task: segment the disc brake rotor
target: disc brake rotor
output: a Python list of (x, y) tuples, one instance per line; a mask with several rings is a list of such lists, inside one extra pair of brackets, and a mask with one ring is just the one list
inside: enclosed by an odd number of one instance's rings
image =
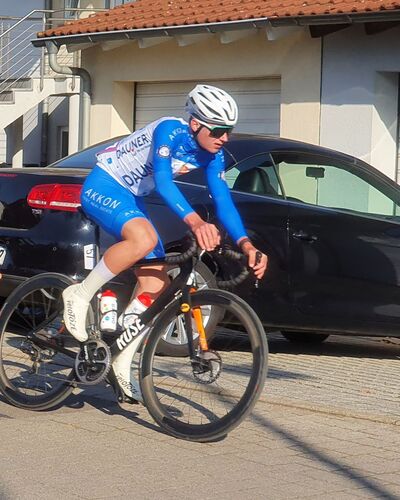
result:
[(221, 372), (222, 368), (222, 359), (220, 355), (216, 351), (212, 350), (208, 350), (200, 353), (192, 363), (193, 375), (198, 382), (202, 384), (210, 384), (214, 382), (219, 376)]

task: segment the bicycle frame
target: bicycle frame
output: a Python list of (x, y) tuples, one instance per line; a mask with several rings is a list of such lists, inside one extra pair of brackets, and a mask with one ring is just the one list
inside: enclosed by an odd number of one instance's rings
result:
[[(173, 279), (166, 289), (153, 303), (153, 304), (136, 319), (133, 324), (123, 331), (115, 341), (110, 345), (111, 357), (111, 364), (116, 357), (130, 346), (133, 348), (131, 355), (133, 359), (150, 330), (149, 325), (160, 312), (169, 304), (180, 296), (181, 304), (186, 307), (187, 312), (184, 312), (185, 318), (185, 329), (188, 341), (188, 350), (190, 358), (193, 362), (195, 358), (195, 353), (193, 345), (193, 334), (190, 313), (191, 305), (190, 291), (192, 287), (189, 278), (195, 266), (195, 256), (179, 265), (180, 269), (179, 275)], [(111, 369), (108, 375), (108, 379), (119, 401), (123, 401), (125, 397), (120, 381), (116, 373)], [(141, 394), (140, 389), (136, 382), (130, 381), (132, 392), (141, 398)], [(144, 264), (148, 265), (148, 262), (138, 264), (133, 267), (139, 267)], [(157, 259), (157, 263), (165, 263), (165, 261)]]
[[(172, 281), (160, 296), (154, 301), (152, 305), (137, 318), (134, 323), (121, 333), (117, 339), (110, 345), (110, 350), (112, 355), (112, 359), (119, 354), (125, 349), (134, 341), (139, 341), (135, 353), (145, 337), (139, 333), (148, 331), (147, 327), (162, 310), (177, 297), (177, 293), (181, 291), (181, 302), (189, 305), (188, 312), (184, 312), (186, 325), (186, 331), (188, 338), (189, 354), (192, 359), (195, 354), (193, 348), (193, 338), (190, 317), (190, 290), (192, 285), (187, 283), (194, 268), (195, 262), (195, 258), (193, 257), (179, 265), (180, 269), (180, 273)], [(145, 263), (134, 266), (149, 265), (150, 261), (146, 261)], [(153, 262), (161, 263), (165, 262), (158, 259)]]
[[(192, 257), (179, 265), (180, 269), (180, 273), (171, 282), (168, 286), (146, 311), (143, 312), (129, 329), (122, 332), (114, 342), (109, 346), (112, 356), (112, 360), (133, 342), (137, 342), (134, 351), (134, 356), (143, 341), (145, 336), (139, 332), (148, 333), (148, 326), (161, 311), (179, 295), (181, 296), (181, 302), (189, 305), (188, 311), (185, 315), (186, 331), (188, 339), (188, 346), (190, 358), (193, 359), (195, 355), (193, 347), (193, 337), (190, 313), (190, 290), (192, 286), (188, 281), (196, 263), (196, 257)], [(55, 346), (42, 338), (36, 337), (34, 332), (35, 341), (39, 347), (54, 349), (73, 359), (77, 356), (75, 352), (61, 346)], [(138, 262), (134, 267), (142, 267), (150, 263), (165, 264), (165, 259), (153, 259)]]

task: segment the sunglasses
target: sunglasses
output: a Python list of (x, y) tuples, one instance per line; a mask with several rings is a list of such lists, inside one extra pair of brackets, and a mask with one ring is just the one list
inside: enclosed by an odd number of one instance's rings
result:
[(229, 136), (232, 132), (233, 131), (233, 127), (223, 127), (206, 125), (202, 124), (202, 126), (203, 126), (209, 130), (209, 135), (213, 138), (221, 138), (225, 133)]

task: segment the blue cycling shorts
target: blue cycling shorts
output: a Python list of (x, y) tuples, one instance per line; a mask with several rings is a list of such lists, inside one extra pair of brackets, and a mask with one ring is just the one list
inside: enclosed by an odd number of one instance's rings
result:
[[(137, 218), (144, 218), (150, 221), (142, 198), (134, 195), (115, 180), (106, 172), (97, 165), (88, 176), (82, 188), (81, 199), (82, 208), (87, 216), (108, 233), (114, 236), (118, 241), (122, 240), (121, 232), (124, 224), (130, 220)], [(158, 242), (153, 251), (146, 256), (146, 259), (155, 258), (161, 258), (165, 256), (165, 252), (160, 238), (157, 232), (158, 238)]]

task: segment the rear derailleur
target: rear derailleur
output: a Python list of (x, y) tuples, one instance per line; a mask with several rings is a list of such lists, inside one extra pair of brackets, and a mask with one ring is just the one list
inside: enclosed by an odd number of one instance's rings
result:
[(50, 348), (42, 348), (37, 345), (34, 341), (30, 339), (25, 339), (21, 345), (20, 350), (25, 354), (29, 356), (32, 362), (32, 366), (28, 373), (33, 374), (38, 374), (40, 365), (41, 362), (49, 360), (53, 358), (56, 353), (57, 352)]

